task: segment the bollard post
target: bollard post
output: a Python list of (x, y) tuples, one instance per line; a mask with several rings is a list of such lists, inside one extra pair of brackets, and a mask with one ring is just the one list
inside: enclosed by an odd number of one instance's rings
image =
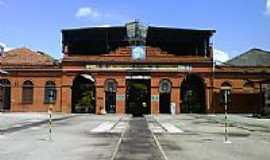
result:
[(53, 103), (55, 96), (55, 91), (53, 90), (51, 90), (48, 96), (49, 100), (48, 114), (49, 118), (48, 124), (49, 128), (49, 139), (51, 142), (52, 138), (52, 117), (53, 107)]
[(225, 135), (225, 139), (224, 143), (228, 144), (232, 143), (232, 142), (228, 140), (228, 116), (227, 112), (228, 108), (228, 102), (229, 90), (225, 90), (224, 95), (224, 101), (225, 115), (225, 120), (224, 124), (225, 123), (224, 125), (225, 129), (224, 127)]
[(49, 127), (49, 139), (51, 142), (52, 138), (52, 115), (53, 105), (51, 104), (50, 103), (48, 111), (49, 117), (48, 125)]

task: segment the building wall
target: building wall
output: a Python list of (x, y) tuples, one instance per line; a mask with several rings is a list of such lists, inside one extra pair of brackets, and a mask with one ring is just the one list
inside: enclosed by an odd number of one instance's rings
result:
[[(62, 112), (61, 103), (61, 81), (60, 77), (26, 77), (22, 76), (18, 77), (9, 76), (11, 77), (6, 77), (3, 79), (8, 79), (11, 83), (11, 111), (16, 112), (26, 112), (30, 111), (35, 112), (45, 112), (48, 110), (49, 104), (48, 104), (44, 102), (45, 98), (45, 85), (47, 81), (51, 81), (55, 82), (56, 86), (57, 94), (57, 98), (54, 104), (54, 111), (58, 112)], [(22, 102), (22, 95), (23, 89), (22, 87), (25, 80), (31, 80), (34, 86), (33, 91), (33, 103), (29, 104), (26, 104)]]

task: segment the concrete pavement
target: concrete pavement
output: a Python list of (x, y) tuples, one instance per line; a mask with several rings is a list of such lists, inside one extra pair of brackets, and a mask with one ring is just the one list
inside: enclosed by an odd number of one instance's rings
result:
[[(137, 119), (127, 115), (116, 115), (110, 114), (103, 116), (83, 114), (78, 114), (71, 118), (53, 122), (53, 126), (52, 141), (49, 140), (48, 125), (44, 124), (35, 125), (12, 132), (7, 132), (0, 135), (0, 159), (11, 160), (21, 159), (24, 160), (38, 160), (61, 159), (65, 160), (104, 159), (112, 160), (114, 154), (116, 159), (158, 159), (164, 155), (169, 160), (191, 160), (195, 159), (202, 160), (214, 159), (229, 160), (251, 160), (255, 159), (268, 160), (270, 156), (269, 150), (270, 146), (270, 131), (268, 127), (270, 119), (255, 119), (246, 115), (229, 115), (230, 124), (229, 131), (229, 140), (233, 142), (230, 144), (224, 144), (224, 125), (222, 115), (214, 115), (182, 114), (173, 116), (169, 115), (158, 115), (160, 116), (149, 115), (142, 119)], [(36, 123), (34, 119), (43, 119), (35, 115), (20, 115), (18, 112), (15, 118), (10, 115), (3, 117), (3, 114), (0, 115), (0, 120), (15, 119), (8, 123), (16, 125), (22, 119), (29, 122)], [(124, 138), (121, 142), (121, 134)], [(44, 120), (47, 117), (45, 113)], [(3, 126), (8, 124), (0, 124)]]

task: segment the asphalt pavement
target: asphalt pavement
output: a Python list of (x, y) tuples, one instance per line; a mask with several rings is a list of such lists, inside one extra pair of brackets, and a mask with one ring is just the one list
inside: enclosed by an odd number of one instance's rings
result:
[(179, 115), (150, 115), (138, 118), (134, 118), (129, 115), (118, 115), (114, 114), (102, 115), (94, 115), (82, 114), (74, 115), (70, 118), (64, 118), (57, 121), (53, 121), (52, 130), (52, 140), (49, 139), (49, 128), (47, 123), (38, 123), (47, 119), (46, 115), (38, 116), (34, 113), (32, 116), (29, 112), (26, 117), (25, 114), (16, 113), (3, 116), (3, 114), (0, 115), (1, 123), (6, 122), (9, 124), (1, 124), (2, 130), (6, 130), (22, 124), (28, 126), (11, 132), (0, 132), (0, 160), (52, 160), (56, 159), (67, 160), (130, 160), (159, 160), (163, 159), (168, 160), (207, 160), (211, 159), (230, 160), (268, 160), (270, 156), (270, 131), (269, 127), (270, 119), (256, 119), (247, 115), (229, 115), (228, 138), (233, 143), (224, 143), (224, 121), (222, 115), (181, 114)]

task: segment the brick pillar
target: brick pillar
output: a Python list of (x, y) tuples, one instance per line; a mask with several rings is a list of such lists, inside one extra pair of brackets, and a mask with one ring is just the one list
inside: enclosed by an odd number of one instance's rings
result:
[(61, 102), (61, 108), (62, 112), (69, 113), (73, 112), (72, 111), (72, 88), (74, 76), (71, 76), (63, 75), (62, 78), (61, 93), (60, 92), (61, 98), (60, 96), (61, 100), (60, 100)]
[(101, 110), (104, 109), (105, 109), (105, 97), (104, 86), (96, 86), (96, 114), (101, 114)]
[(206, 107), (206, 111), (204, 112), (208, 113), (210, 109), (210, 88), (206, 86), (205, 91), (205, 97)]
[(116, 113), (122, 114), (125, 113), (125, 104), (126, 98), (125, 100), (126, 96), (126, 87), (124, 86), (119, 86), (121, 87), (117, 88), (116, 99)]
[(180, 105), (179, 107), (180, 101), (180, 91), (179, 87), (173, 87), (171, 93), (171, 103), (175, 103), (176, 107), (176, 114), (179, 114), (180, 112)]
[(61, 87), (61, 93), (62, 91), (61, 96), (62, 94), (61, 100), (62, 108), (62, 112), (69, 113), (71, 113), (72, 103), (72, 91), (71, 87), (73, 86), (70, 85), (65, 85)]
[(151, 114), (158, 114), (159, 112), (159, 92), (157, 87), (151, 87)]

